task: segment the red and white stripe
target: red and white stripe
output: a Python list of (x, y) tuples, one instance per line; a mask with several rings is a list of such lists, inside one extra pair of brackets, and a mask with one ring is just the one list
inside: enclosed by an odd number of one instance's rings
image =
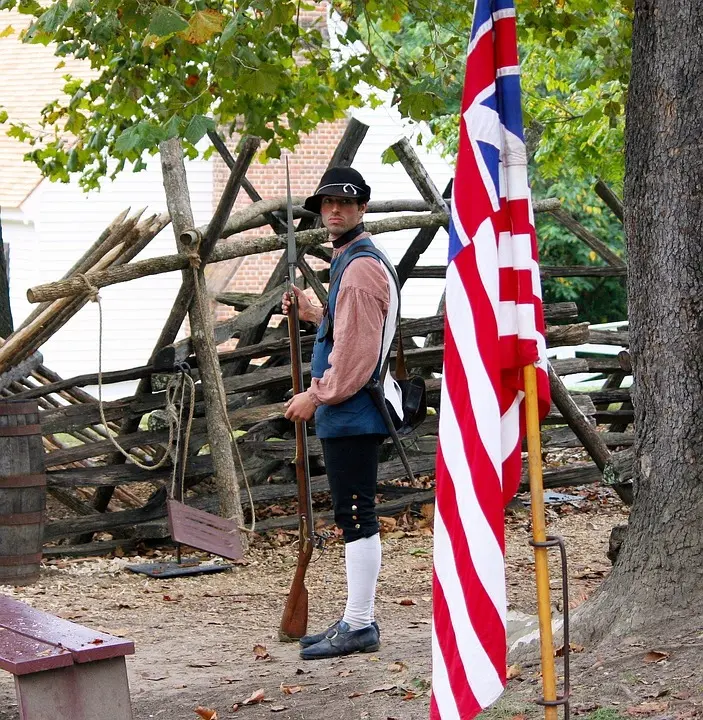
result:
[(431, 719), (471, 718), (498, 698), (506, 683), (506, 601), (504, 567), (504, 506), (518, 489), (521, 470), (521, 443), (524, 431), (522, 368), (531, 362), (537, 366), (541, 416), (550, 407), (536, 241), (522, 130), (516, 127), (515, 102), (519, 103), (519, 84), (499, 81), (518, 75), (515, 17), (512, 0), (477, 0), (464, 91), (458, 160), (453, 192), (449, 260), (446, 279), (445, 350), (438, 446), (434, 549), (432, 652), (433, 661)]

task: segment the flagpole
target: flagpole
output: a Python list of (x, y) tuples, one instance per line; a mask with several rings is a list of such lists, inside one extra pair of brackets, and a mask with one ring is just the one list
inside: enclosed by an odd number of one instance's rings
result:
[[(531, 507), (533, 543), (541, 544), (546, 541), (546, 528), (544, 506), (541, 445), (536, 371), (534, 364), (524, 366), (526, 430)], [(543, 683), (543, 700), (548, 701), (556, 701), (556, 683), (552, 627), (548, 557), (548, 549), (542, 546), (534, 545), (538, 613), (540, 636), (541, 663)], [(545, 720), (557, 720), (557, 707), (546, 705), (545, 710)]]

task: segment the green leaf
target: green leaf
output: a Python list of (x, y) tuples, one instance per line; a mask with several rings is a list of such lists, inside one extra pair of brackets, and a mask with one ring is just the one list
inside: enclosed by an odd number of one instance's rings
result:
[(183, 124), (183, 119), (176, 115), (174, 115), (163, 125), (163, 129), (166, 135), (166, 139), (171, 139), (171, 138), (180, 136), (181, 129)]
[(399, 158), (398, 158), (396, 153), (392, 147), (388, 147), (382, 154), (381, 159), (383, 164), (392, 164), (398, 162)]
[(14, 28), (10, 25), (8, 25), (1, 31), (0, 32), (0, 38), (3, 38), (8, 37), (14, 34), (15, 32)]
[(6, 122), (8, 118), (8, 113), (4, 109), (0, 109), (0, 124), (2, 124)]
[(196, 145), (204, 136), (208, 130), (216, 130), (216, 124), (213, 119), (202, 115), (195, 115), (189, 122), (184, 134), (184, 138), (193, 145)]
[(227, 24), (224, 29), (221, 36), (221, 41), (222, 45), (229, 41), (235, 34), (238, 28), (238, 17), (233, 17)]
[(69, 13), (66, 2), (61, 1), (56, 3), (47, 9), (40, 17), (37, 26), (48, 33), (55, 33), (62, 25)]
[(118, 137), (115, 142), (115, 151), (121, 154), (125, 154), (136, 149), (141, 145), (142, 139), (139, 130), (139, 124), (126, 128)]
[(165, 37), (188, 29), (188, 24), (180, 14), (174, 10), (168, 7), (159, 7), (153, 15), (148, 30), (148, 34), (160, 37)]

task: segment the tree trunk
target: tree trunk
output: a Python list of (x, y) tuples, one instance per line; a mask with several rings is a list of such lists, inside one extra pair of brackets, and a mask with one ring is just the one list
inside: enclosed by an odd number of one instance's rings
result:
[(626, 175), (624, 193), (625, 221), (629, 258), (629, 309), (636, 434), (634, 501), (626, 539), (612, 573), (578, 615), (588, 636), (643, 634), (661, 623), (671, 633), (673, 624), (685, 626), (699, 616), (703, 592), (703, 348), (703, 144), (699, 141), (703, 116), (703, 4), (698, 0), (635, 0), (632, 70), (627, 106)]
[(5, 251), (2, 234), (2, 226), (0, 217), (0, 338), (7, 338), (13, 331), (13, 321), (11, 311), (9, 292), (9, 269), (6, 262)]

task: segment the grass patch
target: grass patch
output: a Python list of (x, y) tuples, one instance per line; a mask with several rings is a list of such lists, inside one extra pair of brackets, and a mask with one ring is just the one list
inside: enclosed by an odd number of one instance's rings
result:
[(610, 708), (600, 708), (584, 716), (585, 720), (624, 720), (624, 717), (618, 710)]

